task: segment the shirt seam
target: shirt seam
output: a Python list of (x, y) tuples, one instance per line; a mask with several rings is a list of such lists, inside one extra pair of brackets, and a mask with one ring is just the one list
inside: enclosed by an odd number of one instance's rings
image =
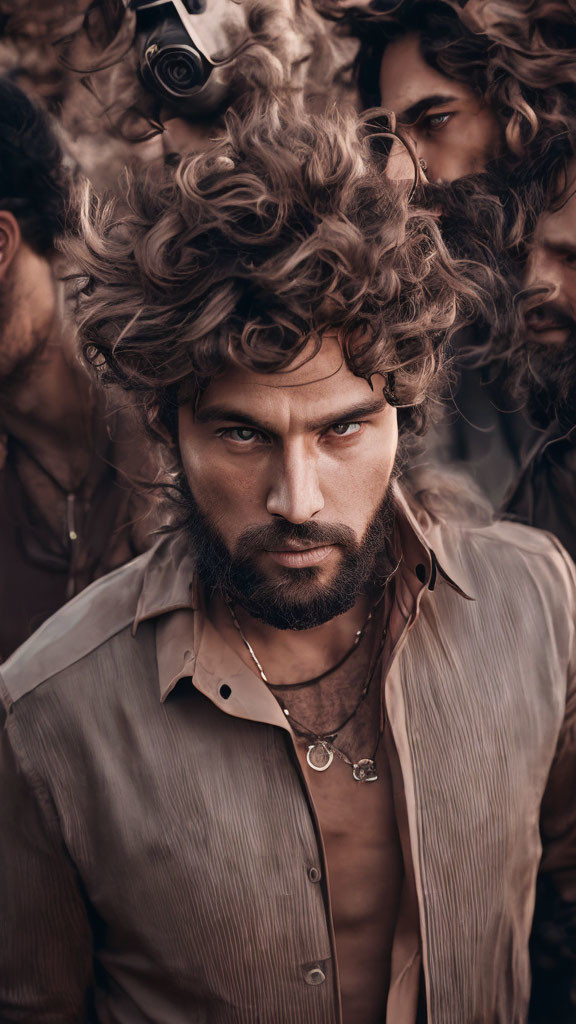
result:
[(58, 666), (55, 671), (31, 684), (29, 688), (21, 692), (16, 696), (12, 693), (11, 688), (0, 668), (0, 687), (6, 708), (15, 707), (25, 698), (30, 696), (40, 687), (77, 665), (86, 658), (93, 656), (103, 647), (121, 633), (130, 627), (133, 622), (132, 612), (127, 620), (114, 626), (113, 632), (109, 633), (96, 644), (87, 650), (80, 653), (71, 660)]
[(63, 837), (57, 812), (47, 786), (25, 747), (15, 705), (11, 705), (8, 711), (5, 730), (15, 758), (16, 764), (21, 770), (38, 807), (45, 826), (49, 834), (61, 844), (69, 855)]

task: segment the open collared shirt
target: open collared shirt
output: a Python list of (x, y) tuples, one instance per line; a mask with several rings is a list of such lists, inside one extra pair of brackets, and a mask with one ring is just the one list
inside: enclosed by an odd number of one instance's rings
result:
[[(0, 872), (0, 912), (8, 932), (0, 950), (0, 1018), (1, 1022), (135, 1024), (337, 1024), (341, 1018), (333, 931), (321, 835), (296, 757), (290, 727), (270, 692), (221, 639), (202, 612), (183, 538), (174, 538), (93, 586), (49, 621), (2, 669), (6, 721), (2, 740)], [(576, 780), (575, 588), (570, 563), (557, 543), (542, 533), (509, 524), (462, 529), (422, 519), (424, 534), (398, 491), (397, 509), (404, 559), (392, 629), (395, 640), (385, 683), (388, 743), (405, 865), (404, 893), (395, 935), (387, 1024), (414, 1024), (421, 968), (430, 1024), (519, 1024), (525, 1020), (529, 993), (528, 941), (543, 831), (545, 869), (553, 873), (563, 898), (576, 906), (576, 812), (567, 790)]]

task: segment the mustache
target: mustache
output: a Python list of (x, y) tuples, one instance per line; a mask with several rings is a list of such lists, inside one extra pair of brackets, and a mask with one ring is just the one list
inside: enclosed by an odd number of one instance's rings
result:
[(565, 328), (571, 331), (576, 331), (576, 321), (563, 309), (552, 302), (534, 307), (526, 312), (524, 319), (527, 327), (537, 330), (543, 327), (560, 328)]
[(343, 524), (324, 524), (312, 523), (294, 524), (285, 521), (252, 527), (243, 532), (236, 543), (235, 558), (241, 561), (249, 560), (253, 555), (264, 550), (280, 550), (287, 544), (299, 544), (307, 546), (339, 545), (349, 549), (356, 549), (358, 545), (354, 532)]

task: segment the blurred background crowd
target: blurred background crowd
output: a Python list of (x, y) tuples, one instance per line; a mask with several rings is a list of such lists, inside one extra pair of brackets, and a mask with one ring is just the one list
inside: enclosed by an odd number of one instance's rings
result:
[[(435, 423), (420, 443), (412, 483), (418, 487), (418, 466), (436, 466), (439, 480), (463, 473), (492, 512), (553, 531), (576, 558), (576, 0), (375, 0), (371, 3), (321, 0), (0, 0), (0, 662), (65, 601), (154, 542), (170, 514), (163, 499), (171, 482), (170, 449), (143, 426), (134, 397), (100, 385), (77, 352), (75, 282), (79, 275), (68, 240), (74, 236), (82, 203), (124, 192), (126, 175), (175, 166), (181, 155), (210, 147), (222, 134), (231, 109), (240, 118), (259, 95), (286, 93), (310, 110), (352, 107), (368, 121), (388, 175), (411, 190), (411, 201), (435, 212), (449, 253), (459, 259), (482, 299), (475, 316), (451, 338), (449, 385), (437, 398)], [(553, 944), (568, 938), (542, 934), (535, 962), (552, 978), (546, 1008), (533, 1007), (534, 1020), (555, 1020), (550, 1001), (571, 979), (554, 978)], [(94, 186), (86, 199), (85, 180)]]

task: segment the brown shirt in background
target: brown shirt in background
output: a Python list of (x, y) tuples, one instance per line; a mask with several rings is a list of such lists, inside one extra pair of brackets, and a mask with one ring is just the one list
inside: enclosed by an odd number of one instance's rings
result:
[(128, 561), (151, 546), (153, 528), (158, 525), (152, 512), (153, 501), (141, 485), (154, 482), (159, 470), (156, 455), (142, 437), (142, 430), (133, 412), (126, 407), (106, 413), (101, 399), (95, 423), (93, 457), (88, 481), (73, 498), (73, 509), (68, 511), (67, 495), (18, 442), (9, 436), (0, 437), (0, 664), (61, 606), (95, 580)]
[(555, 425), (540, 436), (527, 458), (517, 481), (505, 504), (506, 514), (521, 522), (552, 532), (566, 548), (576, 562), (576, 426), (566, 431)]

